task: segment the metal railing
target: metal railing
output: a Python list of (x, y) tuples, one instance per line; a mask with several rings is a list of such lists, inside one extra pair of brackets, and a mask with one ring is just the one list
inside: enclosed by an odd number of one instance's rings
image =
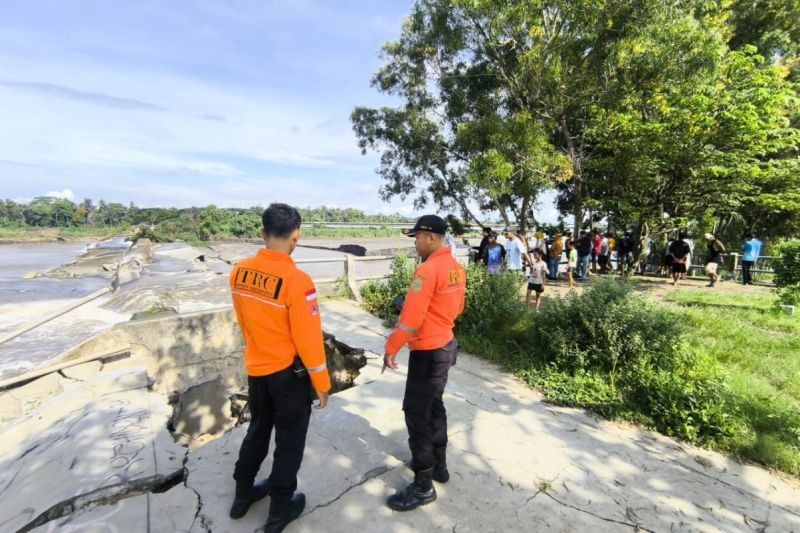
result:
[[(329, 283), (334, 283), (340, 281), (344, 281), (355, 299), (360, 302), (361, 298), (360, 293), (357, 286), (357, 282), (380, 280), (390, 277), (390, 271), (381, 274), (363, 275), (359, 276), (357, 273), (357, 264), (360, 263), (386, 261), (392, 261), (397, 257), (392, 255), (374, 256), (354, 256), (349, 254), (343, 257), (337, 257), (306, 259), (296, 259), (294, 264), (301, 265), (305, 264), (344, 263), (344, 272), (343, 276), (332, 278), (314, 278), (314, 282), (318, 284)], [(460, 253), (460, 249), (456, 256), (462, 260), (468, 259), (468, 253)]]

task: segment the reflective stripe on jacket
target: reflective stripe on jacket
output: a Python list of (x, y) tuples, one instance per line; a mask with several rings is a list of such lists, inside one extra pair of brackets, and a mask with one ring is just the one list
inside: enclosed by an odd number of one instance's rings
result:
[(430, 350), (442, 347), (453, 339), (453, 328), (456, 319), (464, 309), (466, 284), (466, 277), (463, 267), (451, 256), (449, 248), (443, 247), (434, 252), (416, 270), (405, 300), (396, 328), (388, 338), (385, 349), (386, 353), (394, 355), (408, 342), (409, 350)]
[(273, 374), (291, 366), (295, 357), (299, 355), (308, 371), (315, 390), (328, 393), (331, 386), (326, 364), (326, 353), (324, 347), (319, 304), (316, 289), (310, 277), (298, 269), (289, 255), (261, 248), (256, 256), (241, 261), (234, 266), (230, 275), (230, 283), (234, 308), (246, 343), (244, 358), (247, 374), (251, 376), (263, 376)]

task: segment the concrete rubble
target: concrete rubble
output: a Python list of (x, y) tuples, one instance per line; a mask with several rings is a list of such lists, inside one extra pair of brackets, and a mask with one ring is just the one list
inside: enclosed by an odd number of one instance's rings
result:
[[(346, 301), (326, 301), (322, 308), (327, 341), (363, 368), (349, 371), (353, 385), (333, 395), (327, 410), (313, 412), (299, 485), (309, 498), (306, 512), (287, 531), (667, 531), (800, 531), (800, 483), (634, 427), (599, 420), (577, 409), (558, 408), (543, 402), (540, 395), (486, 362), (463, 353), (451, 373), (445, 400), (449, 413), (451, 482), (437, 485), (439, 500), (417, 511), (401, 515), (386, 508), (383, 500), (411, 479), (407, 438), (401, 407), (405, 380), (406, 352), (400, 353), (400, 371), (380, 374), (386, 331), (380, 322)], [(73, 357), (138, 338), (131, 358), (108, 364), (93, 376), (88, 368), (81, 382), (59, 376), (33, 386), (56, 395), (0, 430), (0, 531), (173, 531), (196, 532), (259, 531), (265, 521), (269, 498), (253, 506), (245, 517), (235, 522), (227, 518), (234, 487), (231, 473), (247, 426), (231, 423), (242, 404), (241, 345), (229, 310), (125, 323), (74, 350)], [(216, 438), (188, 449), (177, 444), (166, 427), (179, 428), (168, 398), (177, 391), (184, 412), (195, 413), (191, 429), (184, 418), (182, 434), (209, 432)], [(270, 458), (261, 469), (260, 477), (269, 476)]]

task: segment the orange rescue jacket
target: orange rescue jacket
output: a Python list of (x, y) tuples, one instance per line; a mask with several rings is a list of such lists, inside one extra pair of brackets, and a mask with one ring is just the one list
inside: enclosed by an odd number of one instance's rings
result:
[(244, 259), (234, 266), (230, 275), (230, 283), (234, 308), (246, 343), (244, 358), (247, 374), (251, 376), (263, 376), (273, 374), (291, 366), (295, 357), (299, 355), (308, 371), (315, 390), (326, 393), (332, 388), (326, 365), (326, 353), (324, 347), (319, 304), (316, 289), (310, 277), (298, 269), (289, 255), (266, 249), (260, 249), (255, 257)]
[(450, 248), (442, 247), (434, 252), (416, 270), (405, 300), (396, 328), (388, 338), (385, 349), (387, 354), (395, 355), (407, 341), (410, 350), (430, 350), (442, 347), (453, 339), (453, 329), (455, 321), (464, 309), (466, 284), (466, 277), (463, 267), (452, 257)]

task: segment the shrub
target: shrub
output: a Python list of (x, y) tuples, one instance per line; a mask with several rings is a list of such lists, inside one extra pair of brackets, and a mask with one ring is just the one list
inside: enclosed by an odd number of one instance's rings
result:
[(800, 304), (800, 240), (793, 240), (783, 243), (779, 248), (779, 256), (773, 262), (773, 268), (775, 272), (775, 283), (777, 287), (776, 291), (781, 302), (786, 305), (795, 305)]
[(616, 282), (612, 280), (599, 280), (581, 294), (574, 293), (563, 299), (553, 299), (532, 324), (529, 345), (535, 347), (544, 362), (553, 362), (557, 368), (564, 370), (595, 369), (609, 373), (613, 384), (621, 367), (653, 354), (669, 358), (673, 355), (676, 344), (684, 329), (673, 314), (658, 308), (631, 294), (634, 288), (629, 284)]
[(465, 309), (458, 321), (457, 326), (460, 333), (470, 332), (474, 333), (501, 332), (508, 328), (513, 326), (521, 319), (525, 312), (524, 307), (520, 302), (520, 291), (523, 281), (518, 274), (511, 272), (503, 272), (495, 274), (489, 274), (485, 268), (479, 265), (472, 265), (467, 268), (467, 288)]
[(399, 315), (399, 311), (394, 304), (395, 299), (404, 297), (412, 280), (416, 265), (416, 261), (403, 254), (398, 254), (393, 261), (390, 268), (390, 275), (387, 280), (369, 281), (360, 289), (362, 300), (362, 305), (366, 311), (383, 319), (388, 326), (393, 326)]
[(528, 342), (531, 364), (546, 363), (545, 369), (522, 371), (522, 377), (545, 392), (548, 398), (561, 404), (587, 407), (605, 416), (618, 416), (649, 424), (665, 434), (696, 442), (704, 442), (731, 434), (731, 406), (726, 402), (727, 388), (715, 361), (700, 351), (692, 351), (682, 340), (686, 330), (675, 313), (647, 302), (633, 294), (631, 286), (610, 280), (599, 280), (587, 291), (552, 301), (531, 323)]
[(694, 351), (683, 344), (671, 358), (644, 358), (637, 361), (630, 369), (626, 369), (626, 375), (623, 379), (628, 399), (654, 428), (667, 435), (679, 437), (692, 442), (710, 442), (733, 433), (734, 406), (728, 402), (728, 385), (721, 375), (716, 361), (701, 351)]

